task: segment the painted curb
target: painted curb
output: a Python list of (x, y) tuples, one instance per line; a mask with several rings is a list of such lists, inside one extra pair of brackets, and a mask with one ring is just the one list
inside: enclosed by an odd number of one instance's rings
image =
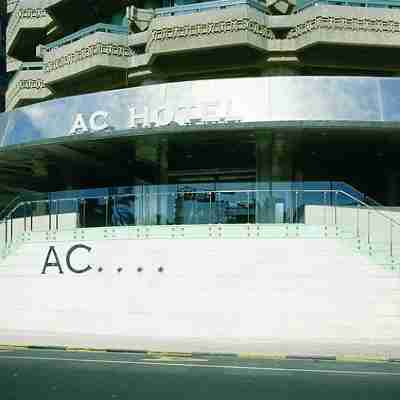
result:
[(344, 363), (400, 363), (400, 358), (383, 357), (375, 356), (365, 356), (343, 355), (338, 356), (330, 355), (285, 354), (277, 353), (223, 353), (201, 352), (179, 352), (153, 351), (138, 349), (110, 348), (97, 348), (85, 347), (63, 346), (32, 345), (0, 344), (0, 351), (33, 350), (44, 350), (78, 352), (97, 352), (139, 354), (144, 356), (158, 358), (163, 357), (167, 358), (170, 357), (189, 358), (210, 357), (233, 358), (245, 360), (308, 360), (317, 362), (322, 361)]
[(337, 361), (339, 362), (364, 363), (377, 363), (390, 362), (391, 358), (387, 358), (378, 356), (358, 356), (346, 355), (342, 355), (337, 357)]

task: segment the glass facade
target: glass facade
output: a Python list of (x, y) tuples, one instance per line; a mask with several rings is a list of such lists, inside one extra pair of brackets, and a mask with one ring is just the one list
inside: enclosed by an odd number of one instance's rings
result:
[(68, 142), (79, 135), (89, 135), (93, 138), (115, 137), (124, 134), (154, 135), (162, 132), (192, 132), (202, 130), (244, 129), (283, 127), (315, 127), (329, 125), (340, 127), (352, 126), (357, 129), (366, 129), (365, 124), (379, 128), (400, 122), (400, 78), (332, 77), (296, 77), (241, 78), (178, 82), (117, 90), (63, 98), (35, 104), (4, 114), (0, 117), (0, 147), (57, 138)]
[[(398, 135), (400, 78), (277, 77), (273, 78), (245, 78), (173, 83), (126, 89), (59, 99), (21, 108), (0, 116), (2, 153), (7, 159), (7, 173), (1, 176), (4, 186), (42, 193), (112, 187), (143, 187), (157, 197), (168, 184), (168, 194), (163, 202), (151, 201), (150, 220), (168, 223), (191, 220), (190, 214), (195, 208), (198, 221), (208, 221), (212, 218), (237, 221), (253, 219), (270, 220), (280, 209), (283, 221), (293, 214), (292, 200), (280, 197), (279, 190), (294, 191), (317, 184), (322, 181), (344, 181), (386, 205), (399, 205), (400, 170), (398, 166), (396, 149), (400, 139)], [(102, 200), (88, 200), (88, 207), (96, 211), (99, 201), (110, 222), (126, 221), (126, 213), (105, 208)], [(128, 196), (124, 201), (138, 204), (134, 189), (127, 192)], [(217, 192), (212, 198), (214, 217), (210, 216), (208, 192)], [(243, 194), (240, 190), (259, 191), (256, 199), (254, 193)], [(105, 197), (121, 193), (113, 188)], [(87, 197), (83, 192), (75, 198)], [(271, 191), (279, 194), (271, 197)]]

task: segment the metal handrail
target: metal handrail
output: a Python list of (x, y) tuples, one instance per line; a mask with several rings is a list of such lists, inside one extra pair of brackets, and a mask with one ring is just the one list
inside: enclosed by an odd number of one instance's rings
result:
[(5, 219), (9, 218), (12, 214), (23, 202), (24, 201), (19, 201), (9, 212), (8, 209), (12, 207), (14, 203), (20, 199), (21, 197), (22, 196), (18, 195), (15, 197), (1, 210), (0, 215), (0, 223), (4, 221)]
[(108, 24), (102, 23), (98, 23), (80, 30), (76, 32), (66, 36), (56, 41), (50, 43), (45, 46), (45, 50), (48, 51), (58, 48), (73, 42), (94, 33), (98, 32), (102, 32), (120, 34), (128, 35), (128, 27), (117, 25)]
[[(88, 199), (95, 199), (118, 198), (137, 196), (146, 196), (189, 195), (207, 195), (221, 193), (267, 193), (271, 194), (276, 193), (321, 193), (342, 194), (358, 204), (375, 212), (381, 215), (400, 227), (400, 223), (379, 210), (346, 192), (342, 190), (326, 189), (327, 190), (313, 189), (241, 189), (239, 190), (213, 190), (191, 191), (160, 192), (154, 193), (137, 193), (105, 195), (87, 195), (54, 199), (21, 201), (10, 210), (4, 218), (0, 216), (0, 220), (3, 220), (11, 217), (11, 216), (17, 209), (25, 204), (44, 204), (52, 202), (67, 201), (74, 201)], [(21, 198), (18, 195), (15, 199)]]
[[(247, 210), (247, 224), (277, 222), (273, 201), (266, 209), (261, 203), (261, 213), (272, 211), (270, 222), (268, 216), (261, 214), (261, 219), (257, 221), (257, 196), (250, 197), (251, 194), (266, 194), (258, 199), (265, 200), (273, 196), (278, 203), (283, 200), (284, 208), (282, 220), (278, 217), (278, 223), (306, 223), (305, 216), (305, 206), (321, 205), (325, 207), (323, 213), (323, 225), (335, 225), (345, 229), (350, 227), (356, 238), (364, 237), (369, 246), (374, 243), (384, 243), (392, 264), (393, 260), (394, 239), (393, 228), (400, 228), (400, 223), (377, 208), (370, 205), (344, 190), (318, 189), (241, 189), (237, 190), (179, 190), (172, 192), (165, 191), (152, 193), (148, 192), (104, 195), (89, 195), (59, 198), (55, 199), (20, 201), (16, 197), (2, 214), (7, 214), (0, 222), (5, 229), (4, 244), (6, 250), (14, 243), (14, 221), (23, 218), (24, 232), (33, 230), (33, 222), (36, 217), (48, 217), (48, 229), (60, 230), (59, 217), (64, 214), (76, 215), (76, 227), (91, 226), (86, 214), (88, 209), (86, 205), (89, 200), (95, 199), (105, 201), (96, 206), (104, 207), (105, 223), (96, 226), (123, 225), (146, 225), (155, 221), (159, 223), (157, 211), (148, 213), (146, 206), (147, 200), (151, 197), (157, 201), (163, 196), (172, 196), (177, 199), (181, 196), (189, 202), (209, 203), (209, 210), (208, 217), (201, 211), (197, 214), (178, 214), (172, 213), (172, 220), (168, 211), (162, 218), (166, 218), (161, 224), (174, 224), (189, 223), (212, 224), (225, 223), (230, 217), (243, 216), (243, 210)], [(141, 201), (131, 210), (134, 219), (130, 222), (122, 219), (124, 214), (120, 214), (120, 207), (124, 204), (117, 201), (127, 197), (132, 197)], [(348, 208), (355, 210), (356, 226), (350, 221), (347, 214), (346, 219), (339, 218), (339, 211)], [(232, 198), (233, 204), (230, 199), (221, 197), (222, 194), (247, 194), (242, 198)], [(376, 232), (371, 221), (371, 215), (377, 215), (383, 219), (384, 225), (377, 219)], [(321, 201), (316, 203), (314, 197), (307, 201), (306, 194), (322, 194)], [(364, 216), (364, 230), (360, 224), (360, 207), (368, 212)], [(43, 214), (32, 206), (39, 204), (46, 205)], [(72, 201), (72, 207), (62, 208), (62, 202)], [(14, 214), (21, 206), (21, 217)], [(386, 221), (391, 232), (386, 232)], [(234, 223), (244, 223), (239, 220)], [(110, 205), (113, 211), (109, 212)], [(377, 231), (379, 236), (374, 236)], [(180, 220), (188, 217), (188, 220)], [(367, 226), (365, 231), (365, 222)]]
[(351, 6), (362, 7), (369, 8), (367, 7), (380, 8), (400, 8), (400, 2), (395, 0), (394, 1), (378, 0), (364, 0), (366, 1), (358, 0), (353, 1), (351, 0), (311, 0), (303, 3), (300, 7), (296, 8), (296, 11), (301, 11), (310, 7), (320, 5), (328, 5)]
[[(400, 238), (400, 223), (376, 207), (369, 204), (344, 190), (332, 189), (267, 189), (209, 190), (187, 190), (165, 191), (163, 186), (160, 192), (143, 191), (135, 193), (72, 196), (55, 199), (21, 200), (16, 197), (2, 213), (0, 223), (4, 230), (4, 249), (9, 249), (14, 242), (15, 235), (15, 221), (23, 222), (23, 232), (33, 231), (34, 223), (43, 229), (59, 231), (69, 227), (60, 228), (59, 219), (63, 214), (75, 216), (76, 220), (74, 227), (134, 225), (138, 226), (152, 224), (200, 224), (245, 223), (249, 224), (266, 223), (281, 223), (298, 224), (307, 223), (309, 217), (317, 216), (322, 222), (317, 224), (337, 226), (346, 234), (351, 233), (356, 239), (365, 238), (369, 252), (383, 248), (384, 261), (393, 264), (394, 245)], [(99, 206), (103, 210), (100, 214), (105, 220), (95, 221), (95, 226), (87, 213), (91, 208), (89, 200), (102, 200), (94, 205), (96, 210)], [(177, 211), (178, 202), (171, 207), (167, 199), (172, 197), (177, 201), (182, 196), (190, 211)], [(163, 197), (167, 208), (162, 213), (148, 206), (151, 197), (158, 203)], [(322, 213), (317, 209), (316, 214), (306, 214), (306, 206), (324, 206)], [(128, 197), (135, 199), (133, 204), (119, 201)], [(224, 197), (223, 194), (244, 194), (244, 196), (232, 197)], [(278, 213), (276, 206), (279, 202), (283, 204), (282, 212)], [(48, 217), (48, 228), (40, 226)], [(313, 196), (307, 198), (307, 194), (321, 194), (321, 198)], [(63, 207), (63, 202), (73, 202)], [(41, 204), (46, 206), (42, 208), (34, 207)], [(45, 218), (34, 222), (36, 217)], [(371, 219), (375, 215), (381, 219)], [(258, 218), (257, 209), (261, 213)]]
[[(276, 193), (289, 192), (316, 193), (341, 193), (346, 195), (354, 201), (357, 201), (366, 206), (371, 207), (371, 205), (364, 202), (357, 197), (355, 197), (341, 188), (336, 188), (335, 186), (345, 187), (350, 189), (361, 197), (366, 198), (373, 203), (374, 206), (379, 207), (383, 207), (383, 205), (377, 202), (356, 189), (351, 185), (345, 182), (337, 181), (339, 182), (333, 181), (328, 183), (335, 188), (327, 189), (329, 188), (306, 189), (301, 187), (292, 189), (257, 189), (213, 190), (177, 190), (152, 193), (154, 195), (162, 195), (191, 193), (195, 194), (220, 193), (230, 193), (235, 192), (239, 193), (250, 192), (278, 192)], [(92, 199), (108, 197), (121, 197), (135, 195), (140, 195), (136, 192), (132, 192), (128, 193), (122, 194), (98, 195), (93, 195), (87, 194), (68, 196), (56, 199), (51, 199), (51, 201), (57, 200), (70, 201), (85, 198)], [(25, 198), (21, 203), (26, 202), (32, 203), (41, 202), (48, 202), (50, 199), (42, 199), (38, 200)], [(43, 193), (36, 193), (36, 196), (43, 195), (47, 196), (49, 194)], [(17, 196), (11, 203), (16, 199), (22, 196)], [(2, 219), (1, 216), (4, 213), (0, 213), (0, 220)], [(321, 182), (311, 182), (317, 184)], [(8, 204), (6, 208), (10, 208)]]
[(364, 207), (371, 210), (376, 213), (381, 215), (386, 219), (391, 222), (400, 227), (400, 223), (394, 219), (388, 216), (384, 213), (362, 201), (354, 197), (346, 192), (342, 191), (337, 191), (344, 195), (357, 202)]
[(171, 7), (155, 8), (155, 16), (169, 16), (174, 15), (189, 14), (195, 12), (200, 12), (212, 9), (223, 9), (240, 5), (248, 5), (267, 14), (267, 10), (264, 4), (256, 0), (216, 0), (218, 1), (195, 2), (191, 4), (179, 5)]

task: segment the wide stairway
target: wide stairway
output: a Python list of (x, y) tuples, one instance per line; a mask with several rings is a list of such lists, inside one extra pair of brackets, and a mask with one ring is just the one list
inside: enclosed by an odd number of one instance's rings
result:
[(397, 222), (390, 213), (364, 205), (308, 205), (302, 210), (302, 223), (270, 223), (126, 226), (40, 230), (36, 231), (28, 229), (13, 234), (13, 240), (6, 245), (0, 267), (0, 343), (83, 346), (106, 348), (123, 348), (167, 351), (234, 352), (306, 355), (339, 355), (400, 358), (400, 273), (397, 240)]

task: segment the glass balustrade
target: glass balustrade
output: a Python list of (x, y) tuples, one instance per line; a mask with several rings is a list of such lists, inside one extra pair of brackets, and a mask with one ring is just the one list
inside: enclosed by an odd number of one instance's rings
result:
[[(81, 228), (164, 225), (239, 224), (301, 224), (338, 227), (344, 236), (362, 241), (365, 252), (391, 259), (400, 255), (400, 225), (398, 221), (396, 211), (381, 206), (343, 182), (286, 182), (274, 183), (235, 182), (237, 183), (205, 184), (165, 185), (161, 186), (145, 185), (129, 187), (107, 188), (45, 194), (36, 194), (34, 199), (25, 199), (21, 197), (14, 199), (0, 223), (0, 239), (7, 248), (21, 233), (71, 230)], [(220, 188), (211, 190), (211, 186)], [(255, 189), (256, 185), (264, 189)], [(234, 190), (235, 185), (241, 189)]]

